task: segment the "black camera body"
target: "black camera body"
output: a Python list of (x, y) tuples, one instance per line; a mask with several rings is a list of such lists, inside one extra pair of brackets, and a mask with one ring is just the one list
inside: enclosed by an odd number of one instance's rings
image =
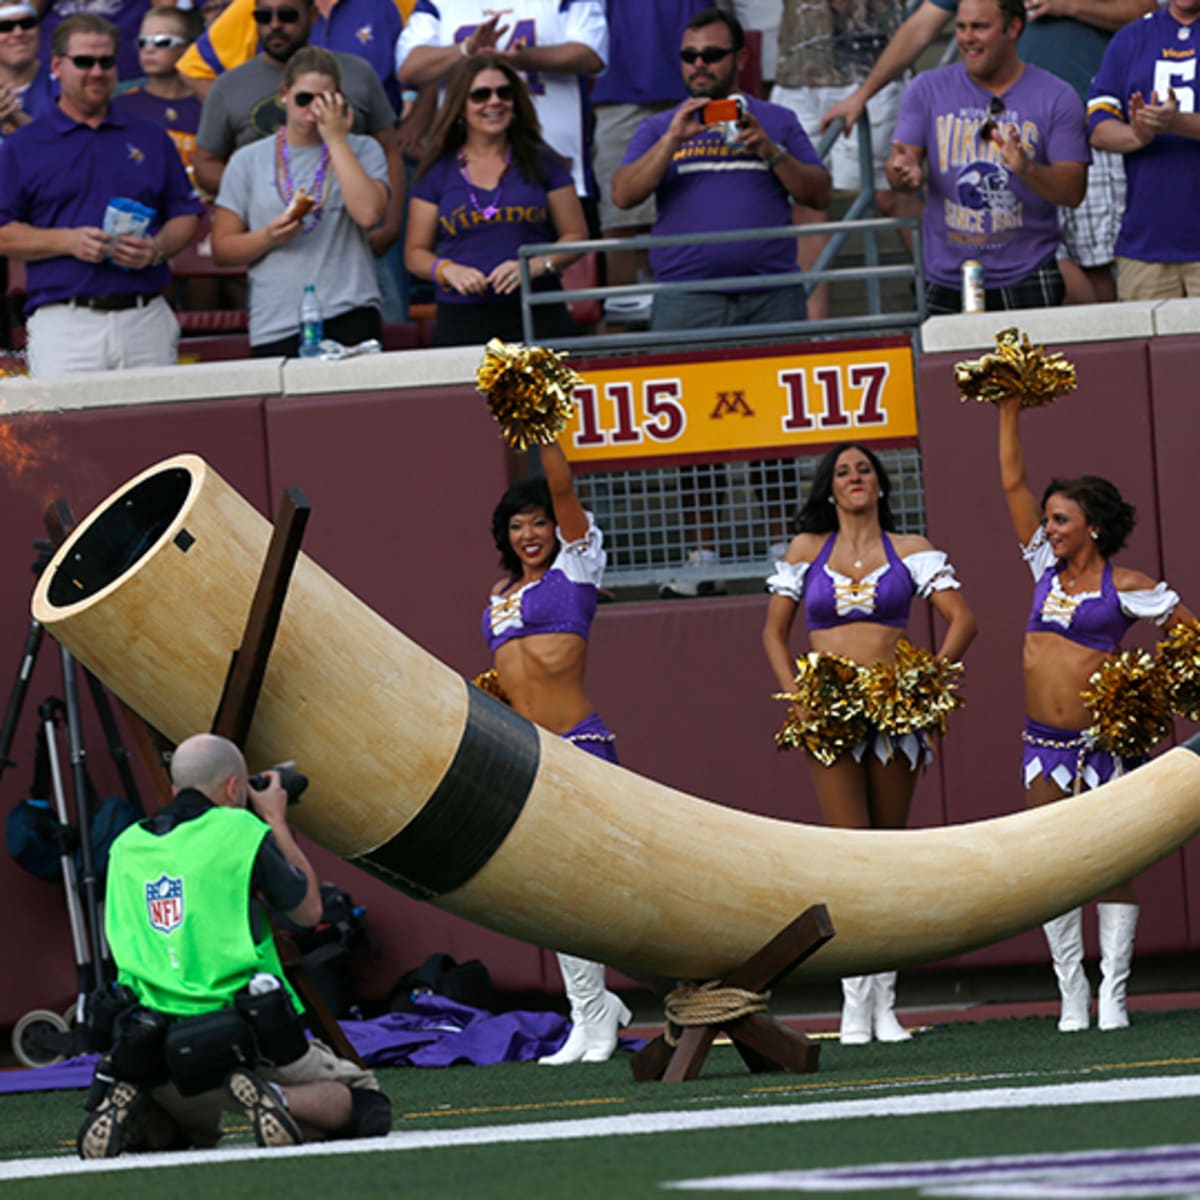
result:
[[(287, 804), (291, 806), (299, 803), (301, 796), (308, 786), (309, 780), (306, 776), (290, 764), (281, 764), (270, 768), (279, 774), (280, 783), (287, 795)], [(266, 774), (257, 774), (249, 777), (248, 782), (251, 789), (255, 791), (264, 791), (269, 785), (269, 780)]]

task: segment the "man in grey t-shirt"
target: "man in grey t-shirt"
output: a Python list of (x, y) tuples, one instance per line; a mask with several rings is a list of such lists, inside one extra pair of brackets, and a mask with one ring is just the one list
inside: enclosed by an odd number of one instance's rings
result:
[[(270, 137), (285, 121), (279, 94), (285, 65), (292, 55), (307, 44), (312, 20), (312, 0), (260, 0), (254, 12), (271, 18), (260, 22), (260, 54), (216, 79), (205, 100), (193, 160), (197, 185), (213, 196), (219, 192), (224, 169), (234, 151), (256, 140)], [(370, 233), (371, 250), (379, 257), (399, 238), (405, 203), (405, 170), (395, 131), (396, 116), (372, 66), (356, 55), (334, 52), (342, 75), (342, 90), (354, 111), (353, 133), (373, 135), (383, 148), (387, 161), (390, 196), (385, 220)]]

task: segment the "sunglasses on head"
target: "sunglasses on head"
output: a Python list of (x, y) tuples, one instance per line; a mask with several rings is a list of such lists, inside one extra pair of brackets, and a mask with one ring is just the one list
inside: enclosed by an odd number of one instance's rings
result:
[(137, 44), (140, 49), (152, 48), (166, 49), (185, 46), (189, 44), (188, 39), (181, 36), (168, 34), (157, 34), (153, 35), (138, 35)]
[(494, 88), (482, 86), (471, 89), (468, 93), (468, 98), (472, 103), (483, 104), (489, 101), (493, 95), (501, 102), (511, 102), (514, 97), (514, 90), (512, 85), (506, 84)]
[(117, 60), (116, 56), (111, 54), (98, 56), (90, 55), (64, 55), (78, 70), (86, 72), (98, 65), (102, 71), (108, 71), (115, 68)]
[(35, 29), (38, 24), (38, 19), (32, 16), (13, 19), (8, 19), (0, 20), (0, 33), (10, 33), (17, 29), (28, 31)]
[(261, 25), (268, 25), (275, 21), (281, 24), (295, 24), (302, 18), (299, 8), (287, 6), (278, 8), (257, 8), (253, 10), (252, 15), (255, 22)]
[(680, 51), (681, 60), (686, 64), (691, 65), (700, 60), (707, 64), (712, 65), (720, 62), (734, 52), (732, 48), (707, 47), (700, 49), (688, 47)]
[(989, 141), (998, 127), (999, 119), (1005, 111), (1006, 105), (1004, 100), (999, 96), (991, 98), (988, 108), (988, 116), (979, 128), (979, 135), (983, 141)]

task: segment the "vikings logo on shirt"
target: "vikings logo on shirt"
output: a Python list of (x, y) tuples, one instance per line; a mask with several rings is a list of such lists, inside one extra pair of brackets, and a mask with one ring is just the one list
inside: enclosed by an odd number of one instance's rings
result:
[(366, 45), (370, 43), (374, 40), (373, 26), (369, 23), (357, 29), (354, 35), (357, 41), (361, 44)]
[(127, 143), (128, 156), (130, 160), (141, 166), (145, 160), (145, 152), (141, 149), (131, 143)]
[(181, 877), (170, 877), (164, 873), (157, 880), (145, 883), (145, 895), (149, 921), (152, 929), (168, 935), (181, 925), (184, 913), (183, 881)]
[(1008, 185), (1008, 170), (1003, 166), (994, 162), (978, 161), (960, 170), (956, 177), (955, 184), (959, 204), (973, 210), (988, 210), (993, 212), (1014, 213), (1018, 202)]

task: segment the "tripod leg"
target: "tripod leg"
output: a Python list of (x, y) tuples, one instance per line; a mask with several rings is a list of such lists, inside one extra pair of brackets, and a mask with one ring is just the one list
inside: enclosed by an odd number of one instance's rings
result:
[(60, 859), (70, 928), (77, 971), (78, 999), (82, 1000), (90, 989), (93, 971), (78, 890), (74, 859), (64, 836), (69, 825), (65, 789), (60, 761), (55, 716), (58, 701), (47, 701), (38, 709), (43, 723), (51, 774), (52, 788), (59, 827)]
[(8, 766), (15, 765), (10, 754), (20, 716), (36, 660), (44, 635), (44, 628), (37, 620), (33, 620), (27, 633), (16, 680), (8, 701), (3, 721), (0, 725), (0, 777)]
[(91, 834), (90, 789), (86, 766), (86, 751), (83, 743), (76, 664), (72, 654), (64, 647), (60, 647), (64, 688), (64, 696), (80, 843), (82, 899), (85, 927), (89, 936), (93, 973), (92, 986), (101, 986), (108, 981), (105, 960), (98, 879), (96, 874)]
[(122, 740), (108, 695), (96, 677), (85, 668), (83, 673), (104, 733), (111, 757), (116, 767), (126, 798), (134, 804), (144, 816), (145, 810), (132, 769), (129, 754)]

